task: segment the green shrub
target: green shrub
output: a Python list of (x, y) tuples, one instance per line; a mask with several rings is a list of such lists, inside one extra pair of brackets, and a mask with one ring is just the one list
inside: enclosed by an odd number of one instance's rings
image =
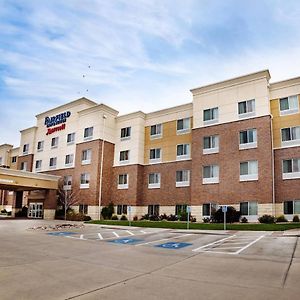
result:
[(190, 221), (194, 223), (195, 221), (196, 223), (196, 217), (190, 216)]
[(260, 223), (271, 224), (275, 223), (275, 217), (266, 214), (258, 218), (258, 220)]
[(125, 216), (127, 215), (122, 215), (120, 219), (122, 221), (127, 221), (129, 219)]
[(158, 215), (149, 215), (149, 220), (152, 221), (159, 221), (160, 219)]
[(23, 205), (22, 210), (18, 211), (15, 215), (15, 217), (27, 217), (28, 208), (25, 206), (24, 207)]
[(84, 215), (84, 217), (83, 221), (90, 221), (91, 219), (91, 217), (87, 215)]
[(133, 221), (138, 221), (138, 216), (136, 214), (133, 218)]
[(112, 220), (119, 220), (119, 219), (117, 215), (113, 215), (111, 219)]
[(178, 221), (178, 216), (171, 214), (170, 214), (167, 219), (169, 221)]
[(205, 217), (202, 219), (204, 223), (210, 223), (210, 218), (209, 217)]
[(142, 216), (141, 219), (142, 220), (149, 220), (149, 214), (146, 214)]
[(75, 213), (74, 211), (70, 211), (72, 212), (67, 213), (67, 220), (72, 221), (90, 221), (91, 219), (91, 217), (83, 214), (84, 213)]
[[(239, 222), (241, 214), (240, 211), (235, 211), (237, 210), (233, 207), (229, 206), (227, 208), (226, 218), (226, 222), (229, 223)], [(211, 219), (213, 223), (223, 223), (224, 221), (224, 214), (221, 207), (216, 211), (212, 213)]]
[(112, 202), (107, 206), (103, 207), (101, 211), (101, 214), (104, 219), (111, 219), (111, 218), (114, 213), (114, 206)]
[(298, 215), (294, 215), (293, 218), (293, 220), (291, 221), (296, 222), (300, 222), (299, 217)]
[(244, 216), (241, 220), (241, 223), (248, 223), (248, 219), (245, 217)]
[(161, 220), (167, 220), (168, 218), (168, 217), (165, 213), (159, 216), (160, 221)]
[(12, 215), (12, 211), (8, 211), (7, 214), (7, 216), (11, 216)]
[(278, 216), (276, 219), (276, 223), (284, 222), (288, 222), (288, 221), (285, 217), (284, 215), (280, 215), (282, 216)]
[(6, 209), (5, 209), (1, 210), (1, 212), (2, 214), (6, 214), (7, 213)]

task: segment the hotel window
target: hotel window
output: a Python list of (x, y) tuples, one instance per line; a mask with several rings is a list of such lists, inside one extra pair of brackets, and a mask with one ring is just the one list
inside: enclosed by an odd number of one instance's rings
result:
[(88, 214), (88, 205), (86, 204), (79, 204), (79, 213), (87, 215), (85, 214)]
[(281, 130), (282, 146), (292, 146), (299, 145), (300, 143), (300, 126), (295, 126), (297, 127), (282, 128)]
[(294, 159), (291, 159), (283, 160), (283, 173), (282, 177), (283, 179), (287, 179), (300, 178), (300, 159), (298, 158)]
[(126, 128), (122, 128), (121, 131), (121, 140), (126, 140), (130, 138), (131, 134), (131, 127), (124, 127)]
[(203, 184), (210, 184), (219, 183), (219, 166), (217, 165), (208, 165), (203, 167)]
[(75, 141), (75, 133), (71, 133), (67, 134), (67, 144), (70, 145), (68, 144), (73, 144)]
[(82, 173), (80, 176), (80, 187), (81, 189), (88, 188), (89, 188), (90, 178), (90, 174), (88, 173)]
[(240, 181), (247, 181), (258, 180), (258, 161), (254, 160), (253, 161), (249, 161), (243, 162), (240, 163)]
[(157, 125), (152, 125), (150, 129), (150, 137), (151, 139), (160, 138), (162, 135), (162, 124), (155, 124)]
[(119, 159), (120, 163), (128, 163), (129, 161), (129, 150), (124, 150), (126, 151), (120, 151)]
[(248, 117), (256, 115), (255, 114), (255, 100), (253, 99), (245, 101), (243, 101), (238, 103), (238, 114), (240, 118)]
[(17, 156), (13, 156), (11, 160), (12, 163), (16, 163), (17, 161)]
[(4, 158), (0, 157), (0, 167), (3, 163), (3, 159)]
[(176, 159), (178, 160), (189, 159), (190, 157), (190, 145), (188, 144), (179, 144), (181, 145), (177, 145), (177, 155)]
[(148, 162), (152, 163), (156, 163), (161, 162), (161, 148), (157, 148), (153, 149), (150, 149), (150, 161)]
[(284, 201), (284, 214), (288, 214), (291, 215), (296, 214), (300, 214), (300, 200), (296, 200), (292, 201)]
[(42, 160), (36, 160), (35, 167), (36, 170), (40, 170), (42, 166)]
[(20, 170), (25, 171), (27, 171), (27, 167), (28, 163), (26, 162), (21, 162)]
[(49, 165), (49, 166), (51, 169), (55, 169), (57, 164), (57, 157), (52, 157), (54, 158), (50, 158)]
[(74, 154), (68, 154), (67, 156), (66, 154), (65, 161), (65, 165), (68, 166), (72, 166), (73, 164), (74, 158)]
[(148, 215), (152, 215), (159, 216), (159, 205), (148, 205)]
[(85, 149), (87, 150), (83, 150), (82, 153), (81, 164), (83, 165), (90, 164), (91, 162), (91, 157), (92, 153), (91, 149)]
[(257, 202), (241, 202), (240, 205), (240, 209), (241, 215), (246, 215), (248, 216), (253, 215), (257, 215), (258, 213), (258, 206)]
[(51, 148), (57, 148), (58, 146), (58, 142), (59, 138), (58, 137), (54, 137), (53, 139), (52, 137), (51, 144)]
[(37, 151), (39, 152), (43, 151), (44, 147), (44, 141), (38, 141), (37, 147)]
[(84, 131), (84, 140), (88, 140), (93, 138), (93, 127), (87, 127), (89, 128), (85, 128)]
[(213, 135), (215, 136), (207, 136), (203, 138), (203, 154), (207, 154), (218, 153), (219, 151), (219, 136), (217, 135)]
[(256, 148), (257, 146), (257, 130), (255, 129), (247, 129), (249, 130), (241, 131), (240, 130), (239, 136), (240, 140), (239, 147), (240, 150), (252, 148)]
[(178, 170), (180, 171), (176, 171), (176, 187), (185, 187), (190, 185), (190, 171), (188, 170)]
[(190, 118), (183, 118), (185, 119), (181, 119), (177, 120), (177, 134), (182, 134), (190, 132)]
[(120, 215), (125, 214), (126, 216), (127, 212), (127, 205), (117, 205), (117, 215)]
[(206, 125), (213, 124), (218, 122), (218, 107), (213, 108), (207, 109), (203, 111), (203, 117), (204, 125)]
[(29, 150), (29, 144), (24, 144), (23, 147), (23, 153), (24, 155), (28, 154)]
[(128, 189), (128, 176), (129, 178), (128, 174), (119, 174), (118, 179), (118, 189)]
[(160, 173), (150, 173), (148, 176), (148, 187), (149, 189), (160, 188), (160, 182), (161, 178)]
[(179, 204), (175, 206), (175, 215), (177, 216), (181, 214), (182, 212), (186, 212), (187, 210), (187, 205), (185, 204)]
[(297, 113), (299, 112), (299, 105), (298, 96), (296, 95), (292, 96), (291, 96), (283, 98), (280, 99), (280, 114), (281, 116), (286, 115)]
[(65, 191), (67, 189), (71, 189), (72, 183), (72, 177), (71, 175), (67, 175), (65, 176), (64, 177), (64, 187)]
[(213, 203), (206, 203), (202, 205), (202, 213), (203, 217), (210, 217), (217, 209), (217, 204)]

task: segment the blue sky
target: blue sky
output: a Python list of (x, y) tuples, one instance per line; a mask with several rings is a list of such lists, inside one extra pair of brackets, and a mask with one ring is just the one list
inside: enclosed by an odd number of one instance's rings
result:
[(19, 130), (35, 125), (35, 115), (43, 111), (84, 96), (100, 103), (104, 103), (120, 111), (121, 114), (139, 110), (148, 112), (192, 101), (189, 90), (195, 87), (268, 68), (274, 81), (300, 76), (300, 6), (298, 1), (264, 0), (137, 0), (133, 1), (123, 0), (50, 0), (46, 1), (34, 0), (0, 0), (0, 144), (4, 143), (19, 144)]

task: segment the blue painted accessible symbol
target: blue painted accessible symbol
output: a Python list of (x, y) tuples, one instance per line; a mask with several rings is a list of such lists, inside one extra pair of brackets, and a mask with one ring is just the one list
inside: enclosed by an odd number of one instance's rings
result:
[(140, 239), (126, 238), (120, 238), (122, 239), (109, 240), (108, 242), (120, 244), (135, 244), (144, 240)]
[(184, 243), (176, 242), (178, 243), (174, 242), (170, 242), (166, 243), (154, 246), (157, 247), (169, 249), (178, 249), (192, 245), (191, 243)]
[(76, 234), (78, 233), (72, 232), (50, 232), (52, 233), (47, 233), (48, 235), (57, 236), (67, 236)]

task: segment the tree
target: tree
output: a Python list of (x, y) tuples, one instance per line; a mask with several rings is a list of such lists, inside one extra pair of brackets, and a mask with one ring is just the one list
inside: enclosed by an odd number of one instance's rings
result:
[[(234, 207), (230, 206), (227, 207), (226, 218), (226, 222), (229, 223), (239, 222), (240, 217), (241, 215), (240, 211), (236, 211), (236, 210)], [(211, 219), (213, 223), (223, 223), (224, 221), (224, 214), (221, 207), (217, 211), (213, 212), (212, 213)]]
[(73, 205), (78, 203), (78, 192), (76, 192), (72, 190), (66, 190), (64, 187), (64, 181), (62, 180), (60, 180), (58, 186), (58, 193), (57, 191), (58, 197), (58, 202), (63, 206), (64, 210), (64, 218), (66, 221), (67, 214), (67, 210)]

